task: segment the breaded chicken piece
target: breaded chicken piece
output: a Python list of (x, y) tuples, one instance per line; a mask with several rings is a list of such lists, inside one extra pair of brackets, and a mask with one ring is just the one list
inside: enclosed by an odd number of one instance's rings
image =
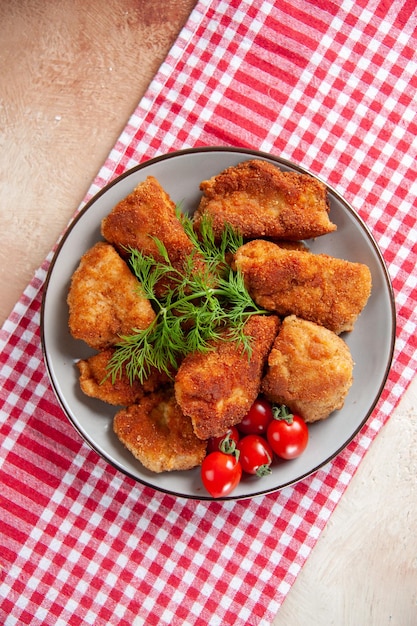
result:
[(299, 414), (307, 423), (327, 418), (334, 410), (342, 408), (352, 382), (353, 361), (347, 344), (334, 333), (321, 326), (290, 315), (283, 320), (280, 330), (269, 355), (267, 373), (262, 382), (262, 391), (271, 402), (286, 405), (295, 413)]
[(278, 240), (274, 240), (274, 243), (280, 247), (289, 250), (297, 250), (306, 252), (310, 252), (310, 250), (304, 241), (292, 241)]
[[(102, 220), (101, 230), (103, 237), (117, 248), (120, 254), (126, 256), (126, 247), (140, 250), (144, 254), (151, 257), (162, 262), (163, 258), (153, 238), (159, 239), (165, 245), (170, 262), (177, 269), (183, 269), (185, 260), (189, 255), (197, 252), (176, 215), (174, 203), (154, 176), (148, 176), (145, 181), (137, 185), (133, 192), (115, 206), (109, 215)], [(170, 282), (166, 277), (156, 290), (159, 294)], [(203, 262), (196, 256), (196, 264)]]
[(265, 362), (279, 327), (278, 317), (258, 315), (250, 318), (246, 323), (244, 333), (252, 339), (251, 343), (252, 349), (251, 356), (244, 352), (240, 342), (221, 340), (214, 343), (215, 349), (206, 353), (196, 352), (186, 356), (177, 373), (175, 380), (175, 392), (178, 403), (185, 414), (191, 417), (194, 431), (200, 439), (206, 439), (223, 434), (231, 426), (241, 421), (258, 395)]
[(100, 241), (84, 254), (77, 269), (73, 274), (67, 300), (69, 307), (69, 328), (73, 338), (83, 340), (94, 349), (101, 350), (117, 343), (120, 339), (119, 335), (132, 335), (132, 329), (146, 329), (156, 317), (150, 303), (140, 292), (140, 285), (124, 261), (110, 244)]
[(148, 469), (157, 473), (176, 470), (188, 470), (201, 464), (205, 456), (207, 443), (198, 439), (194, 433), (189, 417), (184, 416), (176, 402), (172, 386), (170, 390), (156, 392), (146, 396), (138, 403), (120, 411), (115, 415), (113, 425), (114, 431), (119, 439), (132, 454)]
[(366, 304), (371, 292), (371, 273), (366, 265), (339, 259), (323, 254), (315, 254), (298, 250), (287, 250), (270, 242), (259, 240), (255, 240), (247, 243), (237, 250), (234, 259), (234, 268), (241, 271), (248, 291), (257, 304), (282, 316), (294, 314), (302, 318), (322, 325), (338, 334), (352, 330), (358, 316)]
[(115, 405), (128, 406), (137, 402), (147, 393), (153, 392), (168, 383), (169, 379), (165, 373), (160, 373), (157, 369), (152, 369), (150, 375), (141, 383), (138, 379), (134, 380), (131, 385), (124, 367), (121, 375), (116, 377), (114, 382), (109, 374), (109, 362), (114, 354), (115, 349), (109, 348), (98, 353), (84, 360), (80, 360), (76, 364), (80, 373), (79, 380), (82, 391), (88, 396), (98, 399), (110, 404)]
[(218, 175), (200, 183), (203, 196), (194, 217), (196, 227), (198, 230), (203, 214), (212, 217), (215, 234), (219, 237), (224, 227), (224, 223), (228, 222), (246, 239), (265, 237), (278, 239), (299, 240), (315, 237), (334, 231), (336, 227), (329, 219), (328, 213), (330, 208), (325, 185), (310, 175), (292, 172), (284, 172), (270, 162), (259, 160), (250, 160), (228, 168)]

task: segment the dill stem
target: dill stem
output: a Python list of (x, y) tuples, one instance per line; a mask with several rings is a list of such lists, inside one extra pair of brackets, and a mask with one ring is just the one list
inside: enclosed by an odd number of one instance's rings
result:
[(159, 312), (163, 315), (173, 310), (177, 309), (179, 303), (188, 302), (200, 298), (211, 299), (212, 296), (216, 296), (221, 295), (226, 296), (228, 292), (224, 289), (216, 288), (209, 288), (206, 290), (202, 290), (183, 296), (179, 300), (175, 300), (169, 304), (164, 305), (157, 301), (159, 306)]

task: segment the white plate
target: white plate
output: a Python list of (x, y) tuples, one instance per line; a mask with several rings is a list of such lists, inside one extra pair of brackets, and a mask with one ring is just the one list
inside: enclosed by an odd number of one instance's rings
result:
[[(117, 408), (85, 396), (79, 388), (76, 361), (93, 353), (83, 342), (74, 340), (67, 329), (68, 312), (66, 300), (71, 277), (83, 254), (101, 238), (100, 223), (113, 207), (149, 175), (155, 176), (174, 201), (181, 204), (185, 211), (192, 212), (198, 204), (201, 194), (198, 184), (228, 167), (249, 159), (260, 158), (274, 163), (283, 169), (312, 174), (302, 168), (287, 161), (270, 155), (249, 150), (228, 148), (202, 148), (171, 153), (148, 161), (130, 170), (103, 189), (87, 204), (68, 229), (51, 264), (45, 287), (41, 319), (42, 343), (46, 365), (55, 394), (72, 424), (88, 444), (109, 463), (132, 478), (155, 489), (182, 497), (204, 499), (208, 497), (201, 483), (199, 470), (158, 474), (147, 471), (118, 441), (112, 430), (112, 420)], [(331, 221), (337, 224), (337, 231), (308, 243), (312, 251), (367, 264), (371, 270), (373, 283), (372, 294), (353, 331), (344, 336), (355, 362), (354, 381), (342, 410), (336, 412), (328, 419), (310, 426), (310, 440), (306, 451), (299, 458), (275, 466), (271, 475), (261, 478), (245, 478), (233, 493), (225, 499), (240, 499), (274, 491), (300, 480), (319, 469), (344, 449), (369, 417), (382, 391), (391, 365), (395, 336), (395, 308), (392, 289), (384, 261), (375, 241), (366, 226), (354, 210), (339, 194), (329, 187)]]

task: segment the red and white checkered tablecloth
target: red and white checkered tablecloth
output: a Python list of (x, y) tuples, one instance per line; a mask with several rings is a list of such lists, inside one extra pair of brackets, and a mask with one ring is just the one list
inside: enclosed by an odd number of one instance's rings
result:
[(265, 625), (271, 622), (369, 446), (393, 410), (416, 371), (416, 262), (417, 12), (415, 0), (368, 1), (282, 0), (202, 0), (196, 7), (90, 189), (86, 201), (106, 183), (135, 164), (163, 153), (185, 147), (223, 145), (254, 148), (295, 161), (327, 181), (351, 202), (370, 227), (387, 261), (395, 292), (398, 317), (397, 342), (392, 370), (378, 406), (362, 431), (336, 459), (314, 475), (275, 494), (249, 500), (217, 502), (177, 499), (137, 484), (101, 460), (79, 437), (57, 404), (47, 378), (40, 348), (39, 318), (42, 290), (51, 257), (44, 262), (1, 331), (0, 569), (0, 621), (8, 626), (25, 624), (62, 626), (118, 624), (175, 625)]

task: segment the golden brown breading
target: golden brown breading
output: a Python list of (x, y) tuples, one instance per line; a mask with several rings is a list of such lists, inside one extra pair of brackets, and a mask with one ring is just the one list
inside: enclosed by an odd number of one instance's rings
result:
[(126, 447), (145, 467), (154, 472), (158, 472), (178, 470), (187, 470), (200, 465), (206, 453), (207, 441), (202, 441), (195, 436), (190, 419), (184, 415), (175, 400), (173, 389), (157, 392), (144, 397), (140, 402), (118, 412), (114, 418), (113, 428), (117, 436)]
[(312, 422), (326, 418), (336, 409), (341, 409), (352, 382), (353, 361), (347, 344), (334, 333), (319, 325), (300, 319), (295, 316), (290, 316), (284, 319), (268, 359), (268, 371), (262, 382), (262, 391), (271, 402), (286, 405), (295, 413), (299, 414), (307, 422)]
[[(175, 204), (154, 177), (148, 176), (145, 181), (136, 186), (135, 190), (116, 205), (108, 216), (103, 219), (101, 229), (103, 237), (117, 248), (122, 255), (126, 256), (125, 246), (136, 249), (158, 261), (164, 260), (154, 240), (155, 237), (164, 243), (169, 259), (174, 267), (181, 270), (184, 266), (185, 259), (195, 250), (175, 212)], [(164, 289), (164, 285), (170, 285), (167, 278), (157, 287), (157, 292)], [(196, 256), (196, 263), (201, 262)]]
[(183, 412), (191, 417), (195, 434), (202, 439), (223, 434), (231, 426), (241, 421), (258, 395), (265, 362), (277, 332), (279, 324), (277, 316), (252, 316), (245, 325), (245, 334), (252, 339), (252, 351), (251, 356), (243, 352), (241, 343), (229, 341), (215, 341), (215, 349), (206, 353), (196, 352), (186, 356), (178, 371), (175, 380), (175, 391), (177, 400)]
[(122, 375), (117, 377), (113, 382), (109, 372), (108, 365), (115, 351), (114, 349), (110, 348), (94, 355), (87, 359), (78, 361), (77, 364), (80, 374), (79, 380), (82, 391), (88, 396), (99, 399), (110, 404), (115, 405), (127, 406), (136, 403), (147, 393), (152, 392), (164, 385), (168, 383), (168, 376), (155, 369), (151, 370), (149, 377), (142, 383), (138, 380), (134, 380), (131, 384), (124, 368), (122, 371)]
[(275, 240), (272, 242), (279, 246), (282, 248), (289, 250), (297, 250), (306, 252), (310, 252), (309, 248), (308, 247), (305, 242), (301, 241), (291, 241), (279, 240)]
[(371, 290), (371, 274), (369, 268), (365, 265), (334, 258), (324, 254), (315, 254), (298, 250), (287, 250), (270, 242), (259, 240), (254, 240), (242, 246), (235, 254), (234, 267), (242, 272), (248, 291), (259, 306), (283, 316), (294, 314), (304, 319), (318, 323), (339, 334), (344, 331), (351, 331), (356, 320), (368, 300)]
[(76, 339), (82, 339), (91, 347), (98, 350), (104, 349), (118, 342), (121, 334), (130, 335), (133, 328), (146, 329), (155, 318), (155, 314), (148, 300), (139, 293), (140, 286), (125, 262), (109, 243), (99, 242), (83, 255), (79, 265), (73, 275), (67, 300), (69, 307), (69, 326), (72, 336)]
[(228, 168), (218, 175), (199, 184), (203, 195), (194, 217), (197, 230), (203, 215), (207, 214), (212, 218), (216, 236), (220, 236), (226, 221), (240, 232), (244, 238), (258, 238), (263, 237), (299, 240), (315, 237), (334, 231), (336, 227), (329, 219), (329, 204), (325, 185), (310, 175), (292, 172), (284, 172), (270, 162), (259, 160), (250, 160)]

